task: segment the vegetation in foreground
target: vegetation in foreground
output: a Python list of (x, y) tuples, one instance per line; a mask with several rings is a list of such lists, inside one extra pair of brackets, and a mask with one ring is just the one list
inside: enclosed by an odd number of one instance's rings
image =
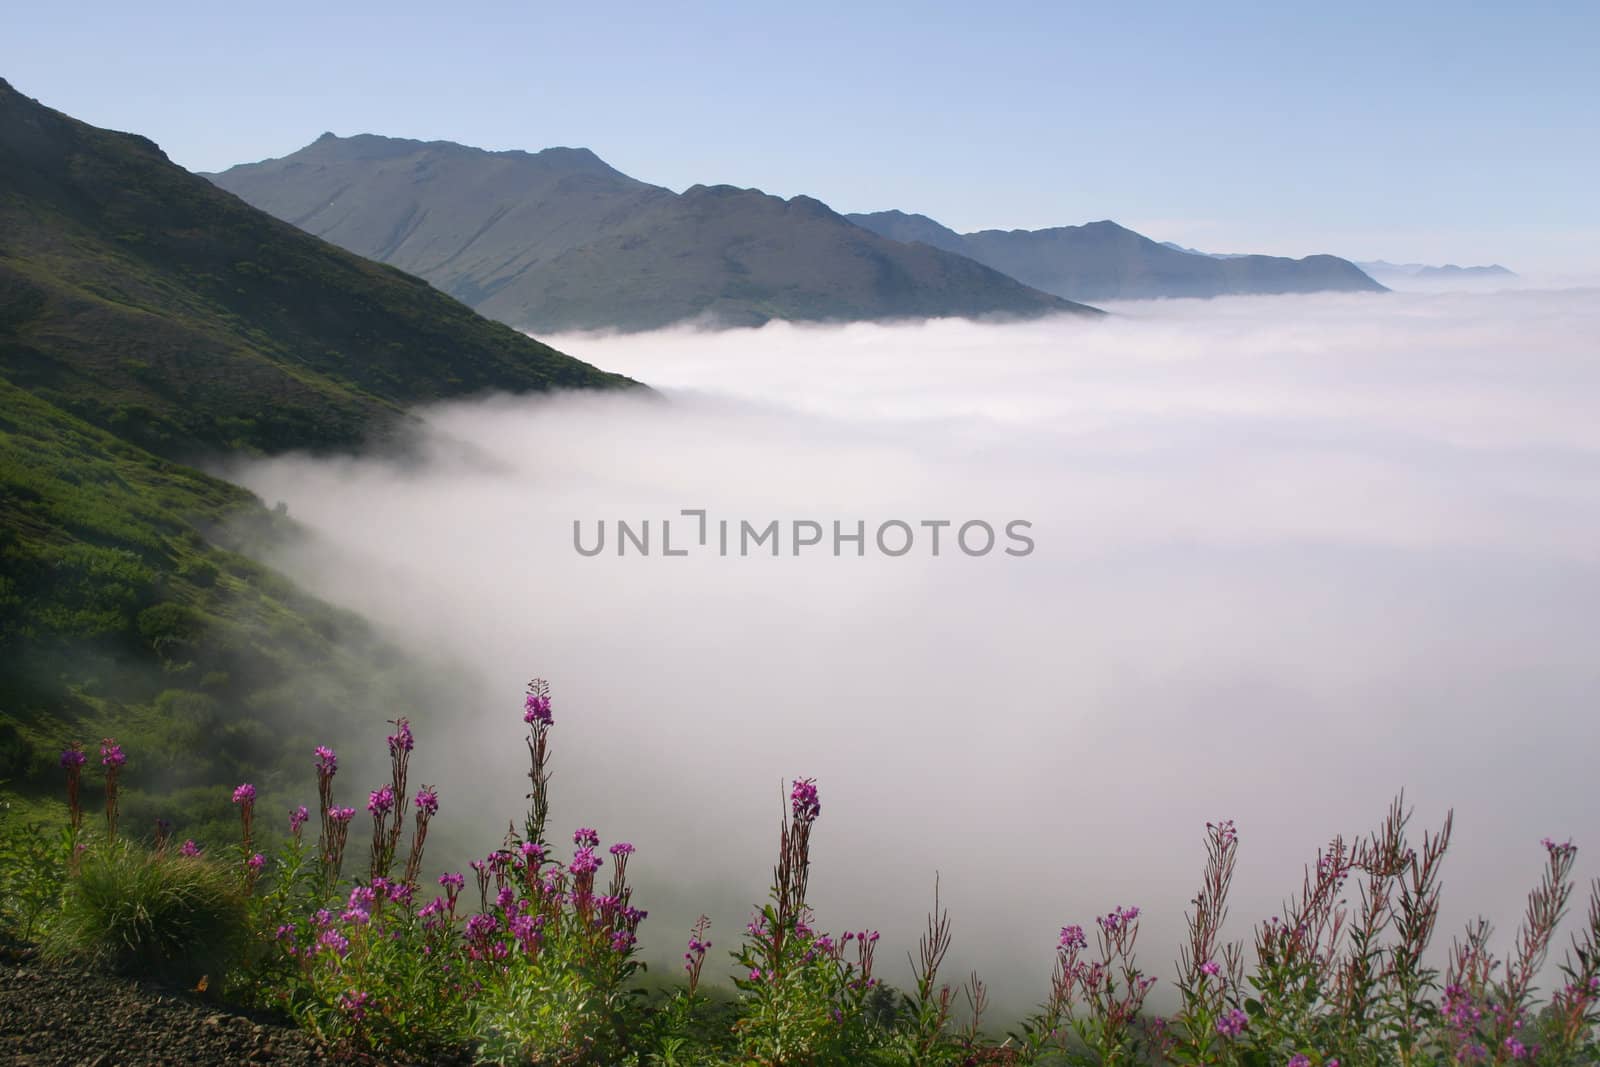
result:
[(1178, 1009), (1164, 1018), (1144, 1011), (1155, 981), (1136, 959), (1140, 909), (1118, 906), (1084, 926), (1061, 928), (1052, 977), (1039, 1008), (1004, 1038), (985, 1031), (985, 987), (976, 974), (953, 986), (940, 973), (952, 940), (952, 919), (937, 903), (914, 955), (911, 989), (894, 991), (875, 974), (876, 932), (825, 933), (806, 902), (811, 840), (822, 810), (815, 781), (796, 779), (780, 828), (771, 890), (732, 951), (732, 1000), (700, 988), (712, 942), (706, 918), (688, 934), (682, 982), (652, 994), (643, 986), (636, 939), (647, 914), (635, 905), (627, 874), (635, 849), (580, 827), (565, 859), (547, 834), (552, 707), (546, 685), (532, 682), (524, 702), (530, 807), (499, 848), (465, 872), (424, 876), (424, 851), (439, 791), (410, 783), (415, 736), (403, 717), (387, 737), (391, 778), (365, 797), (371, 835), (365, 866), (345, 874), (357, 812), (335, 794), (339, 757), (326, 746), (315, 749), (317, 803), (289, 810), (287, 841), (272, 857), (257, 849), (255, 785), (239, 784), (230, 797), (240, 822), (236, 845), (204, 847), (158, 821), (152, 840), (133, 841), (121, 826), (119, 779), (128, 756), (109, 738), (97, 749), (104, 814), (85, 826), (82, 773), (95, 755), (74, 744), (60, 755), (70, 815), (58, 834), (8, 813), (0, 837), (0, 915), (10, 938), (37, 942), (49, 957), (195, 983), (237, 1003), (280, 1010), (311, 1031), (348, 1049), (405, 1057), (470, 1056), (486, 1062), (569, 1064), (1152, 1064), (1310, 1067), (1471, 1064), (1591, 1064), (1600, 1060), (1600, 882), (1550, 995), (1539, 1001), (1535, 986), (1573, 897), (1574, 845), (1545, 840), (1545, 865), (1507, 959), (1494, 956), (1491, 929), (1480, 920), (1456, 943), (1442, 974), (1429, 964), (1451, 821), (1413, 843), (1401, 800), (1377, 831), (1353, 842), (1337, 838), (1321, 851), (1284, 915), (1255, 926), (1252, 950), (1222, 934), (1239, 841), (1232, 822), (1208, 824), (1205, 862), (1175, 980)]

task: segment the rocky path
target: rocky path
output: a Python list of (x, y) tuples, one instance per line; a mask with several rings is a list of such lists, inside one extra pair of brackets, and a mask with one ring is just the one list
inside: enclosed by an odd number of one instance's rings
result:
[(128, 979), (84, 973), (48, 966), (35, 960), (0, 957), (0, 1063), (41, 1066), (106, 1067), (144, 1065), (274, 1064), (297, 1065), (351, 1062), (329, 1052), (303, 1031), (222, 1008), (186, 994)]

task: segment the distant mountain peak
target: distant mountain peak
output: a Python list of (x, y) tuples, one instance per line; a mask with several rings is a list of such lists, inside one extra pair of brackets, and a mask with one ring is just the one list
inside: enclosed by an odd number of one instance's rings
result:
[(959, 234), (924, 216), (887, 211), (847, 217), (858, 225), (900, 241), (927, 243), (971, 258), (1033, 286), (1070, 299), (1088, 301), (1173, 297), (1208, 297), (1238, 293), (1278, 293), (1327, 291), (1383, 291), (1382, 287), (1350, 262), (1331, 256), (1313, 256), (1298, 260), (1264, 256), (1215, 257), (1155, 241), (1110, 219), (1036, 230), (994, 229)]

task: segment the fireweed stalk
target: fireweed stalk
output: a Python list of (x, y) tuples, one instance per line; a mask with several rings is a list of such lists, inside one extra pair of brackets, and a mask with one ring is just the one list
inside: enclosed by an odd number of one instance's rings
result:
[(87, 759), (80, 743), (74, 742), (60, 754), (59, 763), (65, 774), (70, 827), (75, 836), (81, 828), (82, 814), (80, 802), (80, 789), (81, 771)]
[[(334, 750), (325, 746), (317, 746), (314, 753), (318, 792), (318, 806), (321, 828), (318, 843), (318, 859), (326, 874), (333, 865), (335, 829), (333, 815), (338, 810), (334, 804), (332, 786), (338, 767), (338, 757)], [(328, 877), (330, 882), (336, 878), (336, 873)]]
[(548, 732), (554, 724), (548, 682), (535, 678), (528, 683), (524, 704), (523, 720), (529, 729), (526, 740), (530, 761), (530, 791), (526, 796), (530, 803), (524, 826), (524, 841), (546, 847), (545, 833), (549, 809)]
[(1252, 1045), (1284, 1060), (1297, 1053), (1309, 1034), (1319, 1046), (1326, 1042), (1330, 1021), (1327, 1011), (1331, 980), (1348, 918), (1343, 889), (1360, 856), (1338, 835), (1304, 872), (1299, 899), (1285, 903), (1283, 915), (1257, 925), (1255, 933), (1256, 972), (1248, 979), (1256, 994), (1248, 1004)]
[(1589, 907), (1583, 931), (1572, 936), (1572, 947), (1560, 969), (1566, 983), (1553, 995), (1549, 1015), (1551, 1025), (1547, 1029), (1547, 1044), (1552, 1054), (1563, 1059), (1575, 1059), (1586, 1053), (1591, 1061), (1600, 1055), (1592, 1037), (1593, 1028), (1600, 1022), (1600, 879), (1591, 883)]
[(1231, 1022), (1218, 1025), (1227, 1015), (1243, 975), (1242, 944), (1222, 942), (1221, 930), (1227, 916), (1227, 898), (1236, 866), (1238, 839), (1233, 820), (1207, 824), (1206, 858), (1201, 888), (1186, 915), (1188, 938), (1180, 953), (1177, 984), (1182, 1007), (1167, 1029), (1167, 1056), (1176, 1063), (1197, 1065), (1228, 1062), (1228, 1055), (1222, 1044), (1228, 1039)]
[(234, 790), (231, 801), (240, 809), (243, 851), (248, 857), (252, 852), (253, 813), (256, 796), (255, 786), (249, 783), (243, 783)]
[[(905, 1036), (904, 1050), (913, 1063), (927, 1062), (944, 1039), (951, 1014), (952, 992), (950, 985), (938, 983), (938, 972), (952, 944), (952, 923), (948, 912), (941, 904), (939, 880), (936, 875), (933, 909), (927, 916), (925, 929), (919, 939), (917, 957), (907, 956), (913, 979), (913, 992), (903, 997), (904, 1005), (910, 1020), (910, 1027)], [(975, 1014), (979, 1011), (974, 1003)]]
[(869, 997), (879, 988), (873, 970), (878, 934), (866, 931), (848, 932), (837, 938), (813, 929), (813, 916), (806, 902), (812, 829), (821, 811), (818, 790), (812, 778), (793, 781), (788, 808), (780, 820), (779, 853), (767, 904), (758, 909), (747, 926), (747, 938), (733, 956), (743, 977), (735, 976), (734, 983), (740, 994), (740, 1017), (733, 1026), (744, 1062), (764, 1064), (858, 1062), (868, 1049), (881, 1043), (865, 1011)]
[[(1448, 1046), (1454, 1060), (1499, 1064), (1538, 1059), (1541, 1049), (1525, 1028), (1533, 1019), (1530, 1006), (1533, 979), (1544, 963), (1556, 928), (1568, 906), (1573, 888), (1571, 873), (1577, 850), (1571, 843), (1557, 843), (1547, 838), (1542, 842), (1547, 854), (1542, 880), (1529, 895), (1525, 915), (1517, 934), (1514, 957), (1502, 965), (1488, 948), (1493, 928), (1481, 918), (1469, 926), (1465, 942), (1458, 941), (1453, 951), (1441, 1007), (1448, 1030)], [(1562, 1025), (1561, 1009), (1572, 1004), (1581, 990), (1575, 990), (1563, 1001), (1560, 990), (1551, 1005), (1557, 1043), (1568, 1044)], [(1580, 1045), (1585, 1035), (1579, 1032), (1572, 1043)], [(1600, 993), (1600, 986), (1590, 985), (1589, 994)], [(1574, 942), (1583, 960), (1583, 942)], [(1591, 903), (1591, 919), (1597, 905)]]
[(116, 836), (118, 812), (118, 781), (121, 770), (126, 762), (126, 757), (120, 745), (112, 738), (104, 738), (100, 748), (102, 765), (104, 772), (105, 807), (108, 839), (115, 840)]

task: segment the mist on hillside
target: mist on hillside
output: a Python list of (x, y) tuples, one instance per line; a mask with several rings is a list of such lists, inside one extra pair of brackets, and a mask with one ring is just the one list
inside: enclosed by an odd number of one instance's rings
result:
[[(405, 459), (274, 459), (232, 473), (271, 504), (282, 500), (309, 536), (272, 562), (322, 596), (369, 616), (420, 657), (460, 667), (470, 679), (445, 731), (419, 732), (412, 777), (441, 786), (441, 826), (488, 850), (526, 792), (519, 693), (529, 676), (548, 677), (555, 696), (553, 838), (583, 824), (632, 843), (646, 955), (672, 966), (696, 914), (711, 914), (718, 962), (766, 889), (786, 779), (814, 775), (822, 795), (811, 897), (824, 929), (882, 929), (884, 977), (900, 983), (937, 875), (956, 926), (951, 978), (976, 965), (1011, 1009), (1043, 998), (1057, 929), (1125, 904), (1145, 909), (1141, 957), (1168, 989), (1185, 905), (1197, 888), (1206, 820), (1235, 818), (1243, 842), (1229, 934), (1276, 913), (1321, 843), (1372, 828), (1403, 787), (1422, 831), (1456, 809), (1438, 945), (1480, 911), (1495, 921), (1504, 947), (1542, 862), (1541, 836), (1577, 839), (1580, 878), (1600, 874), (1600, 816), (1593, 789), (1600, 601), (1600, 293), (1594, 291), (1242, 298), (1125, 305), (1107, 320), (794, 327), (550, 338), (563, 351), (654, 385), (659, 395), (504, 398), (433, 408)], [(616, 520), (651, 529), (650, 553), (617, 553)], [(952, 539), (973, 521), (997, 531), (993, 549), (971, 555)], [(776, 523), (778, 538), (742, 555), (739, 526)], [(912, 536), (906, 553), (890, 555), (876, 533), (899, 521)], [(1007, 554), (1006, 524), (1021, 520), (1032, 551)], [(833, 522), (866, 538), (835, 548)], [(662, 520), (685, 555), (663, 555)], [(735, 531), (730, 552), (719, 550), (719, 521)]]

